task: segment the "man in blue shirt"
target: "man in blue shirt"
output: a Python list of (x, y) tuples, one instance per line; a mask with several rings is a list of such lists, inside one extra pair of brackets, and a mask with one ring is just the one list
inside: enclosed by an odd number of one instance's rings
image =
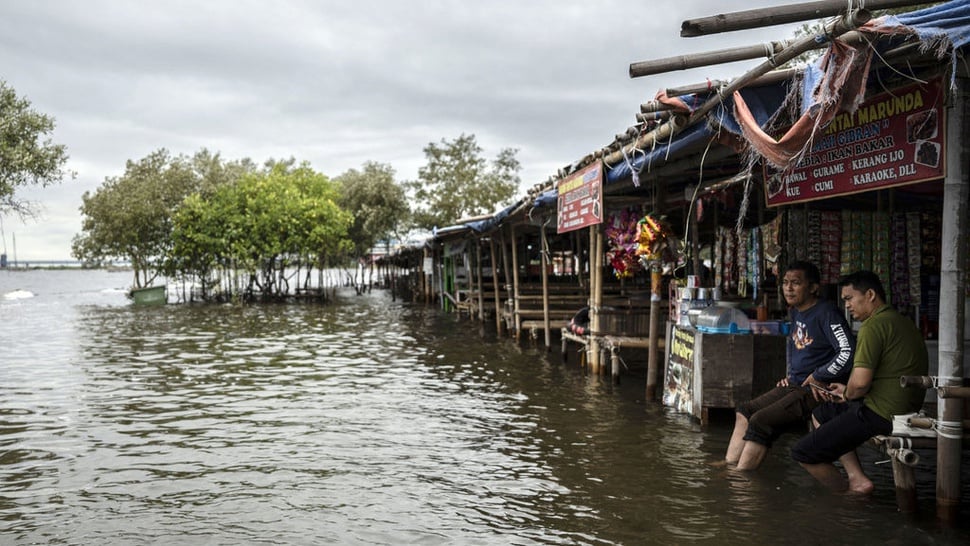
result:
[(740, 405), (737, 410), (735, 426), (725, 457), (727, 464), (736, 464), (739, 470), (754, 470), (760, 466), (772, 444), (781, 434), (794, 425), (805, 425), (815, 407), (823, 398), (816, 388), (826, 388), (830, 383), (846, 381), (851, 370), (855, 341), (844, 316), (833, 303), (819, 298), (820, 274), (816, 265), (806, 261), (795, 261), (788, 266), (782, 282), (783, 295), (790, 308), (792, 327), (788, 342), (789, 366), (787, 376), (779, 380), (775, 388), (749, 402)]

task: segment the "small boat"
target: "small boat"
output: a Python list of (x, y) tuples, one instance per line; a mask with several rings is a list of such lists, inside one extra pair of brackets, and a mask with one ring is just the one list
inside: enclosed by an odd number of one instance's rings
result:
[(153, 286), (130, 290), (128, 295), (135, 305), (163, 305), (167, 303), (167, 292), (166, 285)]

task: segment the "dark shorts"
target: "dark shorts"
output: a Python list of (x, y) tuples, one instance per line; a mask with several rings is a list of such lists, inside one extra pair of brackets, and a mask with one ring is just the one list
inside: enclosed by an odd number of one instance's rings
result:
[(807, 388), (794, 386), (776, 387), (762, 395), (739, 406), (737, 411), (748, 419), (748, 427), (743, 440), (759, 443), (768, 447), (784, 433), (790, 431), (804, 431), (812, 410), (819, 404)]
[(831, 463), (860, 446), (870, 438), (877, 435), (887, 435), (892, 433), (892, 423), (866, 407), (860, 399), (846, 403), (823, 402), (812, 412), (820, 426), (798, 441), (792, 449), (792, 458), (798, 462), (808, 464)]

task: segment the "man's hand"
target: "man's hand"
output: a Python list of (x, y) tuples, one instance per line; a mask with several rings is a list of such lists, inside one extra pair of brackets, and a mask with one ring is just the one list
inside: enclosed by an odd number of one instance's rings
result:
[(810, 383), (814, 398), (819, 401), (845, 401), (844, 395), (845, 385), (836, 383), (832, 383), (825, 387), (817, 383)]

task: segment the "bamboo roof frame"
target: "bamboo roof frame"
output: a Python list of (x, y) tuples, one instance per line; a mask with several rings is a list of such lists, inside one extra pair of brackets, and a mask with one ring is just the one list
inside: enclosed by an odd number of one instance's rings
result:
[[(723, 100), (737, 90), (747, 86), (757, 78), (766, 74), (779, 65), (784, 64), (805, 52), (818, 47), (818, 43), (814, 34), (797, 40), (776, 55), (746, 73), (721, 89), (687, 117), (675, 116), (652, 131), (637, 138), (633, 144), (621, 147), (603, 158), (606, 165), (615, 165), (636, 149), (650, 146), (664, 139), (670, 138), (686, 128), (700, 121)], [(830, 40), (841, 36), (870, 20), (871, 15), (867, 10), (858, 9), (830, 21), (825, 26), (825, 36)]]
[(844, 12), (848, 6), (876, 10), (914, 6), (931, 3), (925, 0), (848, 0), (824, 0), (812, 2), (805, 2), (777, 7), (754, 9), (682, 21), (681, 37), (696, 37), (725, 32), (792, 23), (808, 20), (836, 16)]

